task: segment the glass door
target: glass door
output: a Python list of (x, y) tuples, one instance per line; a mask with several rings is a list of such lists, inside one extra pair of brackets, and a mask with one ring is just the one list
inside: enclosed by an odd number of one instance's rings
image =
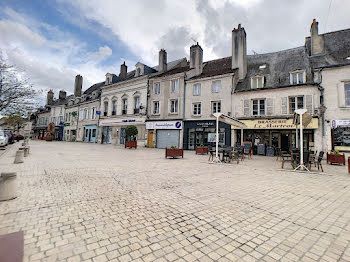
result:
[(193, 150), (194, 150), (195, 134), (195, 133), (194, 129), (190, 129), (189, 132), (189, 136), (188, 149)]

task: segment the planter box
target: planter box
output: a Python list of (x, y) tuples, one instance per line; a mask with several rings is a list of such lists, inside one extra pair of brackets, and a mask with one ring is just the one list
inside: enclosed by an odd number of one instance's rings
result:
[(340, 164), (345, 165), (345, 155), (343, 154), (339, 155), (331, 154), (327, 153), (327, 163), (332, 164)]
[(166, 159), (168, 157), (176, 158), (177, 157), (182, 157), (183, 159), (183, 149), (173, 148), (175, 149), (171, 148), (166, 148), (165, 151), (165, 155)]
[(54, 137), (52, 136), (46, 136), (45, 140), (48, 141), (53, 141)]
[(136, 150), (137, 146), (137, 141), (126, 141), (125, 144), (125, 148), (135, 148)]
[(208, 151), (208, 147), (196, 147), (196, 154), (202, 154), (200, 155), (207, 154), (208, 154), (209, 150)]

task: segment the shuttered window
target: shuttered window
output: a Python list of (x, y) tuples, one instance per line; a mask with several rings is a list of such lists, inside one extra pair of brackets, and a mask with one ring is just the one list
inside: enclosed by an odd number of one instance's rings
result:
[(250, 116), (250, 100), (246, 99), (248, 100), (244, 100), (243, 105), (243, 112), (244, 116)]
[(345, 104), (346, 106), (350, 106), (350, 82), (346, 83), (344, 83), (345, 97)]
[(288, 107), (287, 102), (288, 104), (288, 98), (286, 97), (282, 97), (281, 100), (281, 114), (285, 115), (288, 114)]
[(305, 108), (307, 109), (307, 113), (312, 114), (313, 114), (313, 96), (311, 95), (306, 95), (305, 98)]
[(274, 113), (274, 102), (273, 98), (267, 98), (266, 101), (266, 114), (269, 115), (273, 115)]

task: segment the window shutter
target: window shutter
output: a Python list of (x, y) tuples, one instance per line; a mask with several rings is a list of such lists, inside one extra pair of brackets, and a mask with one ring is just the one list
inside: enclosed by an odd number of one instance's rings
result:
[(306, 106), (305, 108), (307, 109), (307, 113), (312, 114), (313, 114), (313, 96), (311, 95), (306, 95), (305, 98), (305, 102)]
[(281, 114), (284, 115), (288, 114), (288, 108), (287, 101), (287, 97), (282, 97), (281, 100)]
[(341, 107), (345, 107), (345, 93), (344, 84), (342, 83), (338, 83), (338, 106)]
[(244, 111), (243, 109), (244, 113), (244, 116), (250, 116), (250, 100), (246, 99), (248, 100), (244, 100)]
[(267, 109), (267, 115), (273, 115), (274, 113), (274, 102), (273, 98), (268, 98), (266, 99)]

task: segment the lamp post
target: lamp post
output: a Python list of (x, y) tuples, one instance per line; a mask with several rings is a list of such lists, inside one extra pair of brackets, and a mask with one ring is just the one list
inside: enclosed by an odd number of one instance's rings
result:
[(223, 113), (214, 113), (214, 115), (216, 118), (216, 149), (215, 160), (214, 158), (213, 162), (220, 163), (221, 163), (221, 162), (218, 156), (218, 152), (219, 136), (219, 119), (222, 114)]
[(303, 156), (303, 119), (302, 121), (303, 115), (308, 111), (305, 109), (298, 109), (294, 112), (300, 116), (299, 120), (300, 124), (300, 165), (295, 168), (294, 171), (299, 170), (297, 169), (305, 170), (309, 171), (307, 167), (304, 165)]

